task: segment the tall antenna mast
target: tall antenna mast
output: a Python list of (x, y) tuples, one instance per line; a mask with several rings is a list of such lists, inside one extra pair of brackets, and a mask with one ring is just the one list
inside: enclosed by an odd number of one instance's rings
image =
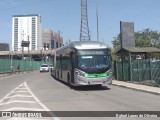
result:
[(98, 22), (99, 24), (98, 15), (98, 7), (97, 6), (98, 6), (96, 2), (96, 10), (97, 23), (97, 41), (99, 41), (99, 25)]
[(80, 35), (80, 41), (90, 41), (89, 27), (88, 24), (88, 15), (87, 4), (87, 0), (81, 0), (81, 20)]

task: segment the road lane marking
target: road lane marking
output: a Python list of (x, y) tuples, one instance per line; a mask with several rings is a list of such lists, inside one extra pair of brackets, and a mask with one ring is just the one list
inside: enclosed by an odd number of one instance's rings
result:
[(23, 110), (28, 111), (44, 111), (44, 109), (33, 108), (29, 108), (19, 107), (11, 107), (13, 108), (9, 108), (1, 111), (14, 111), (14, 110), (18, 111), (16, 110), (21, 111), (25, 111)]
[(13, 91), (10, 93), (20, 93), (23, 92), (21, 93), (25, 92), (29, 92), (27, 91)]
[(21, 87), (17, 88), (18, 91), (18, 89), (22, 89), (26, 90), (26, 88), (19, 88)]
[(33, 96), (23, 95), (11, 95), (13, 96), (9, 96), (5, 98), (9, 98), (20, 97), (31, 97)]
[(0, 106), (9, 104), (16, 103), (37, 103), (34, 101), (25, 101), (16, 100), (7, 102), (4, 103), (0, 103)]
[[(23, 111), (45, 111), (43, 110), (47, 111), (51, 111), (37, 98), (28, 86), (26, 82), (24, 82), (7, 94), (1, 99), (0, 100), (0, 106), (2, 106), (2, 107), (9, 104), (16, 103), (22, 103), (35, 104), (37, 103), (39, 106), (38, 108), (34, 108), (30, 107), (32, 108), (22, 107), (16, 107), (16, 104), (15, 105), (15, 106), (4, 110), (4, 109), (0, 111), (12, 111), (16, 110)], [(24, 97), (25, 98), (29, 97), (27, 98), (34, 98), (34, 101), (28, 101), (16, 100), (12, 100), (12, 98), (18, 98), (16, 99), (22, 98)], [(52, 117), (50, 118), (49, 119), (57, 120), (61, 120), (57, 117)], [(20, 95), (17, 93), (23, 93), (25, 94), (26, 92), (30, 95)], [(5, 102), (3, 101), (7, 99), (11, 100), (7, 102)], [(26, 119), (29, 120), (34, 120), (32, 119)], [(39, 119), (43, 119), (43, 120), (45, 119), (41, 118)], [(13, 120), (15, 119), (11, 119), (9, 120)], [(22, 120), (24, 119), (22, 118), (21, 118)], [(16, 95), (13, 95), (14, 94)], [(42, 108), (39, 108), (40, 107)]]
[(0, 98), (0, 103), (4, 101), (4, 99), (5, 99), (12, 93), (17, 89), (20, 87), (25, 86), (25, 84), (23, 83), (21, 84), (17, 87), (15, 89), (11, 90), (12, 91), (7, 94), (1, 99)]
[(1, 99), (0, 98), (0, 103), (1, 103), (8, 97), (13, 93), (14, 93), (15, 90), (18, 89), (23, 86), (25, 87), (25, 83), (20, 84), (18, 87), (14, 88), (16, 89), (10, 90), (12, 91), (7, 94)]
[(33, 93), (27, 85), (25, 81), (24, 83), (29, 92), (33, 97), (36, 101), (36, 102), (40, 104), (42, 108), (46, 111), (51, 111), (41, 102), (40, 101)]
[[(27, 85), (25, 81), (24, 84), (30, 93), (34, 98), (41, 106), (45, 111), (50, 111), (50, 109), (45, 106), (33, 93)], [(57, 117), (52, 118), (55, 120), (61, 120)]]
[[(33, 97), (41, 106), (45, 111), (50, 111), (40, 100), (36, 97), (27, 85), (25, 81), (24, 84), (30, 93)], [(61, 120), (57, 117), (52, 118), (55, 120)]]

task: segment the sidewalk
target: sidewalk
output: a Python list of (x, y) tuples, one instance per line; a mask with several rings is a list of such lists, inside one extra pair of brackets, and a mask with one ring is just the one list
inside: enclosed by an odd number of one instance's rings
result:
[(114, 81), (113, 79), (112, 84), (116, 86), (124, 87), (136, 90), (138, 90), (151, 93), (155, 94), (160, 95), (160, 87), (156, 87), (144, 85), (132, 83), (126, 82), (115, 80)]

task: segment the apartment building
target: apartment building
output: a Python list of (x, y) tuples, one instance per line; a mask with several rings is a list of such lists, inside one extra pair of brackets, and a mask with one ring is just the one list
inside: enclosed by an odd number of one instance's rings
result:
[(5, 43), (0, 43), (0, 51), (9, 51), (9, 44)]
[(15, 51), (20, 51), (22, 50), (22, 46), (21, 46), (23, 41), (28, 41), (29, 43), (29, 48), (28, 47), (24, 47), (23, 50), (25, 51), (29, 49), (29, 50), (40, 50), (42, 49), (41, 34), (41, 16), (37, 14), (29, 14), (25, 15), (13, 15), (12, 20), (12, 50)]

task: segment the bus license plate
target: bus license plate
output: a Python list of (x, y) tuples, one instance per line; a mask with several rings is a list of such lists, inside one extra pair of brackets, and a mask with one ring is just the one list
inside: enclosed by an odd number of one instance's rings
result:
[(101, 82), (99, 81), (94, 81), (91, 83), (96, 84), (101, 84)]

